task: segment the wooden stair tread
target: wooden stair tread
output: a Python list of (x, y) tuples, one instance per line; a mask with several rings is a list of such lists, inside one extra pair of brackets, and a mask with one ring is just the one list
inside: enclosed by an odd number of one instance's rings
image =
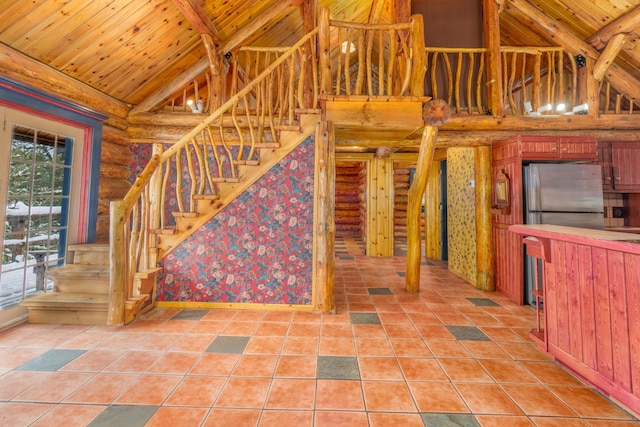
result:
[(153, 267), (155, 268), (151, 268), (135, 273), (135, 276), (139, 278), (146, 278), (152, 275), (162, 271), (162, 267)]
[(84, 251), (105, 252), (109, 252), (110, 248), (109, 243), (87, 243), (85, 244), (72, 244), (68, 246), (68, 251)]
[(53, 267), (47, 270), (47, 275), (50, 277), (60, 278), (64, 277), (87, 278), (110, 278), (110, 266), (108, 265), (71, 264), (67, 264), (62, 266)]
[(108, 309), (109, 300), (108, 295), (104, 294), (78, 293), (56, 292), (50, 292), (31, 297), (24, 300), (20, 303), (21, 306), (32, 307), (45, 307), (50, 309), (54, 308), (63, 309), (77, 308), (90, 309)]

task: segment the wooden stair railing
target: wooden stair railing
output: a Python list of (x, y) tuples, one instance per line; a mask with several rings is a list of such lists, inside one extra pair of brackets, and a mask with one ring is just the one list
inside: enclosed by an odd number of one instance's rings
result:
[[(134, 319), (125, 310), (126, 301), (136, 300), (140, 293), (139, 286), (135, 286), (136, 276), (156, 268), (158, 254), (155, 243), (155, 232), (165, 226), (165, 207), (170, 187), (175, 189), (171, 197), (175, 198), (177, 215), (197, 215), (198, 199), (219, 197), (218, 182), (237, 182), (243, 178), (242, 168), (258, 162), (256, 147), (262, 142), (264, 132), (270, 132), (274, 142), (278, 140), (276, 133), (281, 130), (293, 130), (296, 110), (311, 110), (317, 105), (306, 105), (304, 99), (311, 99), (317, 103), (317, 79), (307, 79), (306, 68), (315, 68), (315, 38), (318, 28), (303, 37), (197, 126), (166, 150), (157, 150), (122, 201), (111, 201), (110, 218), (110, 276), (108, 324), (117, 325)], [(225, 137), (224, 123), (230, 115), (237, 139), (232, 145)], [(277, 89), (283, 85), (287, 88), (287, 102), (282, 102)]]

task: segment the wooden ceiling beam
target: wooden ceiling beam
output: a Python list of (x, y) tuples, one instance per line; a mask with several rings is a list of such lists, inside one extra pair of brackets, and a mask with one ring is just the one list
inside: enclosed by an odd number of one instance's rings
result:
[(606, 71), (613, 62), (623, 46), (627, 38), (627, 34), (621, 33), (611, 38), (603, 51), (594, 66), (593, 73), (594, 78), (599, 81), (603, 78)]
[(258, 31), (269, 25), (272, 21), (281, 15), (284, 11), (293, 6), (297, 6), (301, 4), (302, 0), (289, 0), (287, 1), (277, 1), (270, 7), (222, 43), (220, 50), (221, 53), (226, 53), (241, 45), (249, 44), (257, 35)]
[[(534, 6), (526, 0), (509, 0), (509, 4), (513, 6), (521, 15), (521, 21), (525, 26), (528, 22), (534, 27), (542, 30), (541, 35), (549, 40), (556, 45), (562, 47), (568, 52), (573, 55), (581, 54), (592, 59), (596, 60), (600, 57), (600, 53), (589, 44), (576, 36), (556, 21)], [(618, 66), (613, 62), (604, 74), (615, 90), (630, 97), (640, 92), (640, 81)], [(640, 99), (636, 99), (635, 103), (640, 106)]]
[(636, 6), (634, 9), (619, 17), (600, 29), (586, 40), (590, 44), (595, 48), (599, 50), (603, 49), (613, 37), (619, 34), (630, 32), (640, 27), (640, 6)]
[(174, 0), (175, 4), (189, 22), (199, 34), (208, 34), (213, 40), (215, 44), (219, 45), (222, 41), (215, 27), (201, 6), (197, 3), (195, 3), (191, 0)]
[(181, 89), (186, 85), (190, 83), (195, 79), (210, 66), (208, 57), (204, 57), (191, 67), (164, 85), (146, 98), (130, 111), (130, 115), (151, 111), (154, 108), (171, 97), (175, 92)]

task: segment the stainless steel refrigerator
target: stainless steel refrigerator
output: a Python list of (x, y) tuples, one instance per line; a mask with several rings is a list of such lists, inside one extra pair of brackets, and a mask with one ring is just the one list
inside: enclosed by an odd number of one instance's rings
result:
[[(533, 163), (523, 168), (525, 223), (532, 224), (549, 224), (596, 229), (604, 229), (604, 213), (601, 169), (600, 165), (588, 165), (569, 163), (554, 164), (540, 163)], [(525, 265), (525, 303), (532, 304), (531, 292), (534, 286), (534, 276), (535, 260), (527, 255)]]

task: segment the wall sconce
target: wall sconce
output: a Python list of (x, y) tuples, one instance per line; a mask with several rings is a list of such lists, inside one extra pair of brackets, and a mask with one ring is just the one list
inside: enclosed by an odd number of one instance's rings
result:
[(588, 114), (589, 106), (587, 103), (584, 103), (573, 107), (572, 112), (575, 114), (579, 114), (584, 115)]
[(550, 104), (546, 104), (539, 107), (537, 111), (539, 115), (540, 114), (553, 110), (553, 106)]
[(194, 104), (194, 101), (190, 99), (187, 101), (187, 105), (191, 108), (193, 114), (199, 114), (203, 112), (203, 101), (199, 98)]
[(355, 52), (356, 51), (356, 47), (354, 43), (346, 41), (343, 41), (341, 45), (341, 52), (344, 54), (346, 54), (348, 49), (350, 54)]

